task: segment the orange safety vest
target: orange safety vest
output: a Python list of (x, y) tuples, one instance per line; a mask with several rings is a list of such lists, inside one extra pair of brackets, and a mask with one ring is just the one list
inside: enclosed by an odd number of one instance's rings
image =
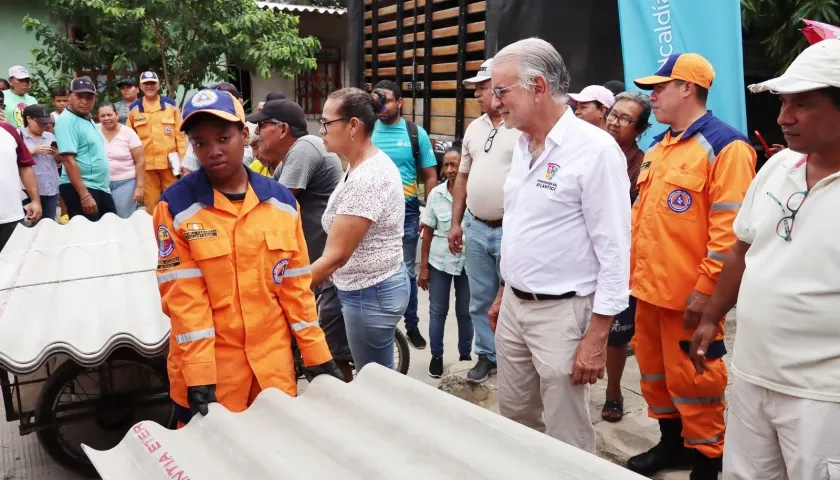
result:
[(275, 386), (294, 397), (298, 389), (291, 348), (292, 335), (296, 339), (306, 366), (320, 365), (332, 359), (323, 332), (319, 326), (314, 295), (310, 289), (311, 279), (309, 260), (296, 200), (289, 190), (270, 179), (248, 170), (249, 186), (243, 201), (235, 202), (212, 188), (204, 170), (198, 170), (181, 179), (166, 191), (153, 212), (158, 249), (157, 277), (164, 311), (171, 319), (170, 350), (168, 368), (173, 401), (187, 407), (187, 387), (215, 384), (217, 401), (233, 412), (246, 409), (254, 380), (261, 390)]
[(186, 154), (186, 143), (184, 135), (180, 130), (182, 121), (180, 112), (171, 98), (160, 96), (160, 103), (144, 102), (143, 96), (129, 106), (128, 125), (135, 130), (144, 145), (145, 163), (146, 170), (161, 170), (170, 168), (168, 156), (170, 153), (177, 152), (182, 160)]
[(633, 296), (654, 305), (674, 310), (684, 310), (687, 298), (693, 290), (709, 295), (713, 293), (725, 256), (736, 240), (733, 230), (733, 223), (748, 188), (755, 175), (756, 153), (744, 135), (708, 112), (681, 134), (674, 136), (670, 130), (655, 138), (654, 147), (646, 154), (638, 179), (639, 194), (633, 206), (631, 257), (631, 287)]

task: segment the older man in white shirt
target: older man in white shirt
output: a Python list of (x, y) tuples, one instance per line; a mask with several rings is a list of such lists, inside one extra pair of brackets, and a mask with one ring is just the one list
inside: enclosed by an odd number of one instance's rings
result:
[(491, 310), (491, 325), (498, 315), (496, 334), (500, 411), (505, 416), (593, 454), (597, 440), (589, 413), (589, 387), (604, 377), (607, 341), (613, 317), (628, 307), (629, 288), (630, 210), (625, 156), (610, 134), (579, 119), (562, 101), (569, 87), (569, 74), (559, 53), (547, 42), (534, 38), (513, 43), (496, 54), (492, 78), (494, 93), (493, 105), (502, 115), (506, 126), (524, 132), (515, 148), (511, 168), (505, 184), (501, 271), (504, 283)]

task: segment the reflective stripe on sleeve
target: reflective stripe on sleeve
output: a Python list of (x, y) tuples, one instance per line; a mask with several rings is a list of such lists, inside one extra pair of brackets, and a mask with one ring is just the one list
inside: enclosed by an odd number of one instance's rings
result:
[(176, 340), (179, 345), (203, 339), (211, 338), (215, 337), (215, 330), (213, 327), (205, 329), (189, 332), (175, 336)]
[(206, 207), (204, 204), (197, 202), (191, 205), (186, 209), (180, 213), (176, 215), (173, 219), (173, 226), (176, 231), (182, 223), (190, 218)]
[(712, 165), (716, 159), (716, 155), (712, 146), (704, 136), (699, 132), (695, 137), (695, 138), (700, 146), (705, 152), (707, 156), (709, 164)]
[(688, 444), (694, 445), (705, 444), (713, 444), (718, 443), (721, 439), (720, 435), (711, 437), (699, 439), (695, 438), (690, 438), (686, 437), (685, 440)]
[(710, 206), (712, 211), (738, 211), (743, 203), (739, 202), (720, 202), (718, 203), (714, 203)]
[(724, 261), (726, 257), (726, 254), (718, 252), (711, 251), (707, 251), (707, 257), (713, 260)]
[(297, 211), (295, 207), (280, 201), (272, 197), (265, 201), (272, 205), (276, 208), (280, 210), (291, 214), (296, 217), (297, 215)]
[(311, 273), (311, 266), (307, 265), (308, 266), (297, 268), (286, 269), (283, 275), (285, 278), (296, 277), (302, 276)]
[(664, 373), (658, 374), (646, 374), (642, 373), (640, 378), (646, 381), (660, 381), (665, 380), (665, 375)]
[(291, 327), (293, 331), (298, 332), (306, 328), (312, 327), (315, 326), (319, 326), (319, 322), (316, 320), (317, 321), (309, 322), (299, 322), (291, 324)]
[(682, 397), (672, 397), (673, 404), (688, 404), (695, 405), (708, 404), (712, 404), (724, 402), (725, 398), (726, 397), (722, 396), (718, 397), (698, 397), (694, 398)]
[(678, 410), (674, 407), (660, 407), (650, 406), (651, 411), (657, 414), (669, 414), (678, 413)]
[(173, 280), (189, 278), (200, 278), (204, 276), (201, 270), (197, 268), (193, 268), (191, 269), (172, 270), (157, 276), (158, 285), (160, 285)]

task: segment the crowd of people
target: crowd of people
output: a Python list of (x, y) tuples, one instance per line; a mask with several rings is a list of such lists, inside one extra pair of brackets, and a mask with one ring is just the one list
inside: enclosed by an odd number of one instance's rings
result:
[[(260, 391), (274, 386), (293, 396), (297, 393), (293, 350), (300, 351), (306, 379), (328, 374), (347, 382), (370, 362), (393, 368), (395, 332), (401, 319), (414, 349), (428, 346), (418, 326), (418, 288), (429, 292), (430, 377), (443, 375), (443, 331), (454, 286), (459, 360), (476, 362), (466, 376), (477, 384), (497, 373), (500, 414), (593, 454), (597, 440), (589, 412), (590, 386), (608, 377), (602, 419), (622, 420), (621, 378), (631, 342), (641, 373), (641, 391), (662, 434), (657, 446), (628, 460), (626, 468), (646, 476), (668, 468), (690, 468), (692, 480), (761, 478), (832, 479), (840, 469), (838, 348), (833, 321), (840, 291), (831, 260), (839, 257), (832, 203), (840, 192), (840, 40), (825, 40), (806, 49), (782, 76), (750, 87), (753, 92), (771, 91), (782, 99), (778, 121), (788, 142), (756, 175), (757, 155), (746, 136), (713, 115), (706, 105), (716, 74), (710, 62), (696, 53), (672, 54), (653, 75), (635, 80), (636, 92), (616, 80), (569, 93), (570, 78), (562, 57), (551, 44), (536, 38), (514, 42), (483, 63), (476, 76), (466, 80), (484, 114), (469, 125), (461, 142), (444, 153), (440, 173), (427, 131), (401, 116), (401, 89), (385, 79), (368, 92), (349, 87), (330, 94), (322, 110), (319, 135), (310, 134), (302, 107), (274, 93), (247, 116), (238, 90), (223, 83), (191, 95), (181, 111), (161, 93), (155, 72), (140, 73), (141, 99), (133, 79), (122, 82), (122, 103), (96, 102), (96, 85), (84, 76), (53, 92), (54, 112), (27, 99), (28, 73), (13, 66), (0, 139), (1, 169), (0, 248), (19, 222), (31, 225), (59, 210), (96, 220), (109, 211), (126, 217), (142, 203), (153, 216), (158, 249), (157, 275), (163, 308), (172, 323), (169, 375), (180, 426), (218, 402), (233, 411), (244, 411)], [(737, 376), (726, 416), (723, 323), (738, 300), (738, 323), (733, 370)], [(651, 114), (666, 127), (645, 153), (637, 142), (651, 125)]]

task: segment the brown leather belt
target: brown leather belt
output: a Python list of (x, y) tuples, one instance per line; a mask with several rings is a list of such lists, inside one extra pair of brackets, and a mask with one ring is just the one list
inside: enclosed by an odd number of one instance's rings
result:
[(498, 228), (502, 226), (502, 219), (496, 220), (485, 220), (480, 218), (476, 216), (470, 212), (476, 220), (486, 225), (491, 228)]

